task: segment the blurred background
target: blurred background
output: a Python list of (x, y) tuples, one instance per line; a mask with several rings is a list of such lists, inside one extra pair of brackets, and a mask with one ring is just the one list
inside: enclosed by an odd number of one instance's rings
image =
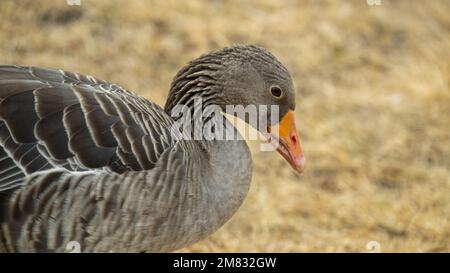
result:
[(259, 152), (258, 143), (250, 143), (253, 152), (254, 172), (251, 190), (243, 206), (230, 221), (210, 238), (180, 251), (217, 252), (240, 251), (251, 252), (365, 252), (372, 250), (386, 252), (450, 252), (450, 92), (449, 88), (450, 60), (450, 1), (390, 0), (220, 1), (120, 1), (80, 0), (80, 6), (69, 6), (66, 0), (0, 0), (0, 63), (51, 67), (88, 74), (116, 83), (160, 104), (164, 103), (172, 76), (187, 62), (203, 53), (234, 44), (254, 44), (267, 48), (282, 61), (291, 72), (297, 92), (297, 121), (308, 165), (303, 175), (297, 175), (277, 153)]

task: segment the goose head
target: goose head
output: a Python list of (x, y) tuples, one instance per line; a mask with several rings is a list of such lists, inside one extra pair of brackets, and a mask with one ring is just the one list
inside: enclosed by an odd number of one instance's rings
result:
[(296, 127), (295, 102), (295, 91), (290, 73), (278, 59), (264, 48), (251, 45), (229, 47), (203, 55), (189, 63), (179, 71), (172, 82), (168, 99), (164, 108), (168, 113), (176, 105), (189, 105), (193, 100), (193, 96), (200, 96), (205, 103), (218, 105), (224, 112), (228, 113), (229, 106), (241, 105), (246, 109), (256, 109), (256, 118), (251, 118), (246, 113), (242, 118), (266, 137), (267, 139), (298, 173), (304, 171), (305, 161)]

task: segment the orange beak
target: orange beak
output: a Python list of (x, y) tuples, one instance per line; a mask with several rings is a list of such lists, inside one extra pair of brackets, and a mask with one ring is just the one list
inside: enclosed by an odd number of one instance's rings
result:
[(290, 164), (295, 170), (301, 173), (304, 169), (305, 162), (305, 158), (302, 151), (299, 137), (297, 133), (295, 119), (295, 113), (290, 109), (285, 115), (278, 124), (268, 128), (269, 130), (269, 141), (277, 150)]

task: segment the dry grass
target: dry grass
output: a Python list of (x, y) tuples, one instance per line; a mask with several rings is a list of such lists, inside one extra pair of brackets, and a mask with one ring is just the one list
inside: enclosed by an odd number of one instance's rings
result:
[(67, 6), (64, 0), (42, 1), (16, 1), (2, 0), (0, 4), (0, 62), (61, 68), (94, 75), (122, 85), (160, 103), (164, 102), (171, 77), (184, 63), (204, 52), (237, 43), (252, 43), (266, 47), (281, 59), (292, 73), (297, 89), (297, 116), (307, 158), (307, 168), (304, 175), (297, 176), (277, 154), (262, 154), (253, 146), (255, 166), (252, 187), (246, 202), (233, 219), (210, 238), (181, 251), (275, 251), (279, 252), (318, 251), (323, 252), (346, 251), (366, 251), (367, 241), (379, 241), (382, 251), (450, 251), (450, 98), (449, 81), (450, 47), (450, 1), (382, 1), (380, 6), (368, 6), (365, 0), (351, 1), (192, 1), (115, 1), (83, 0), (80, 7)]

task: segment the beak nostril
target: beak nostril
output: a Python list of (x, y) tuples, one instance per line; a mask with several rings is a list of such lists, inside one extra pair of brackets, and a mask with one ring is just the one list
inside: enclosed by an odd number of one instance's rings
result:
[(297, 140), (297, 139), (295, 135), (293, 135), (292, 137), (291, 135), (291, 140), (294, 146), (295, 144), (296, 146)]

